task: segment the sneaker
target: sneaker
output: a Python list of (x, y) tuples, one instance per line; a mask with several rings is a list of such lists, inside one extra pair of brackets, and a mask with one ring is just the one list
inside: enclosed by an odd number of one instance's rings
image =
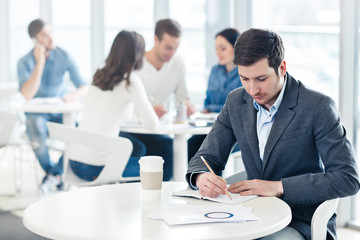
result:
[(58, 175), (56, 176), (49, 174), (44, 180), (42, 184), (41, 183), (41, 188), (44, 193), (49, 193), (49, 192), (57, 190), (58, 186), (62, 184), (61, 177)]

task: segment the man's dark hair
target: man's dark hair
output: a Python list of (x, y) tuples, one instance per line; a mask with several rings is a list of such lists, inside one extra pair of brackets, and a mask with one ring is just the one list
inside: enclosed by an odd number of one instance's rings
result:
[(36, 36), (43, 28), (46, 24), (42, 19), (37, 19), (33, 20), (29, 25), (28, 28), (28, 32), (30, 36), (30, 38), (32, 38), (36, 37)]
[(155, 35), (159, 38), (157, 39), (162, 40), (163, 34), (166, 33), (173, 37), (177, 37), (177, 38), (181, 36), (181, 28), (180, 24), (176, 21), (171, 19), (161, 19), (163, 20), (159, 20), (156, 24), (155, 31)]
[(274, 32), (269, 30), (255, 29), (252, 28), (242, 33), (237, 40), (235, 44), (234, 64), (244, 66), (249, 66), (262, 59), (267, 57), (269, 66), (274, 69), (276, 74), (278, 75), (278, 69), (281, 63), (284, 58), (284, 51), (285, 51), (282, 40), (280, 36)]

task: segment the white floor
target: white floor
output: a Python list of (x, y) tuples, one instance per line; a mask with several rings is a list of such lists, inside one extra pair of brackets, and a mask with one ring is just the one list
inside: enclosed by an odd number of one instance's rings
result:
[[(21, 217), (24, 210), (28, 205), (40, 199), (58, 193), (51, 193), (47, 195), (42, 194), (39, 188), (39, 184), (44, 174), (40, 166), (36, 160), (30, 148), (25, 146), (23, 149), (23, 156), (21, 161), (15, 160), (16, 164), (18, 184), (21, 188), (17, 194), (16, 190), (13, 159), (14, 152), (12, 147), (11, 147), (4, 151), (4, 148), (0, 149), (0, 209), (9, 211)], [(360, 232), (344, 228), (338, 228), (338, 240), (360, 239)], [(54, 159), (58, 159), (60, 153), (56, 151), (52, 151), (50, 156)], [(22, 182), (18, 181), (22, 175)]]

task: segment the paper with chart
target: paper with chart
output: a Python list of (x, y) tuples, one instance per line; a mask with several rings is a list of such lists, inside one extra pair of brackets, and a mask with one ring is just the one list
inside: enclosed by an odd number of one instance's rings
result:
[(221, 203), (230, 204), (238, 204), (255, 198), (259, 196), (256, 195), (244, 196), (240, 196), (240, 194), (233, 194), (229, 192), (230, 195), (232, 199), (233, 200), (229, 199), (227, 195), (220, 195), (216, 198), (205, 197), (201, 196), (198, 190), (194, 190), (187, 188), (189, 189), (186, 189), (175, 192), (172, 193), (173, 196), (184, 197), (192, 197), (194, 198), (208, 200)]
[(252, 208), (250, 207), (244, 207), (241, 205), (206, 205), (174, 204), (170, 204), (162, 206), (154, 211), (146, 217), (156, 220), (164, 220), (167, 224), (172, 225), (198, 224), (203, 223), (224, 223), (237, 222), (256, 221), (260, 219), (251, 212)]

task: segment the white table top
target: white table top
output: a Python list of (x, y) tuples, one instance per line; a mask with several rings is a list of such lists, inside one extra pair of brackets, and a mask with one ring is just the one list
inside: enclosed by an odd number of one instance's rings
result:
[(288, 205), (280, 199), (273, 197), (268, 198), (262, 197), (243, 203), (244, 206), (251, 206), (254, 214), (261, 219), (260, 221), (240, 223), (219, 223), (169, 226), (164, 221), (150, 219), (146, 216), (163, 204), (169, 203), (188, 204), (217, 204), (211, 202), (193, 199), (172, 197), (171, 192), (187, 188), (187, 182), (164, 182), (161, 201), (149, 202), (143, 202), (141, 196), (141, 187), (139, 183), (106, 185), (97, 187), (85, 188), (58, 194), (45, 198), (34, 203), (25, 210), (23, 218), (24, 225), (30, 230), (45, 237), (53, 239), (98, 239), (154, 239), (158, 240), (167, 239), (253, 239), (267, 235), (282, 229), (291, 221), (291, 211)]
[(12, 106), (13, 109), (20, 110), (29, 113), (71, 113), (77, 111), (81, 111), (83, 107), (84, 104), (81, 102), (74, 102), (68, 103), (64, 102), (61, 98), (35, 98), (33, 99), (20, 104), (16, 104)]
[(194, 135), (201, 134), (208, 134), (211, 129), (211, 127), (210, 126), (206, 127), (196, 127), (192, 126), (187, 123), (183, 123), (179, 124), (175, 123), (168, 123), (166, 124), (161, 122), (158, 127), (159, 128), (153, 129), (154, 130), (144, 128), (141, 124), (125, 124), (121, 129), (121, 131), (126, 132), (136, 133), (147, 134), (190, 134)]

